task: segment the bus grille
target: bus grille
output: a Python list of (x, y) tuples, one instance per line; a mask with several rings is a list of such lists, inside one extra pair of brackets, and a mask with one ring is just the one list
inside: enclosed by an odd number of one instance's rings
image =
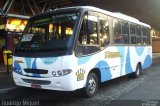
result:
[(38, 74), (47, 74), (48, 72), (48, 70), (38, 69), (25, 69), (23, 70), (27, 73)]
[(22, 79), (24, 82), (34, 84), (47, 85), (51, 84), (51, 81), (42, 80), (38, 80), (26, 79)]

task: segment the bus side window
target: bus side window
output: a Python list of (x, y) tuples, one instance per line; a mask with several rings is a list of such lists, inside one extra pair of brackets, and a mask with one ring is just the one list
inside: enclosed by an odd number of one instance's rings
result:
[(110, 41), (109, 40), (109, 23), (108, 19), (105, 19), (100, 17), (99, 22), (100, 27), (99, 25), (100, 31), (100, 43), (101, 49), (102, 49), (108, 45)]
[(138, 45), (141, 45), (141, 26), (140, 25), (136, 25), (136, 30), (137, 42)]
[(122, 34), (123, 38), (122, 36), (123, 40), (123, 44), (128, 44), (129, 42), (129, 23), (126, 21), (122, 21)]
[(113, 24), (114, 38), (114, 43), (117, 44), (127, 44), (128, 46), (129, 40), (129, 23), (126, 21), (118, 19), (113, 19)]
[(130, 25), (130, 32), (131, 40), (131, 44), (136, 44), (137, 43), (136, 36), (137, 36), (136, 33), (136, 25), (132, 23)]
[(143, 45), (149, 45), (150, 43), (150, 32), (149, 28), (143, 27), (142, 28), (142, 37)]
[(150, 33), (150, 29), (148, 27), (147, 30), (147, 44), (150, 45), (151, 44), (150, 37), (151, 37)]
[(114, 42), (117, 44), (122, 44), (123, 40), (123, 38), (121, 30), (121, 21), (117, 19), (113, 19), (113, 23), (114, 37)]

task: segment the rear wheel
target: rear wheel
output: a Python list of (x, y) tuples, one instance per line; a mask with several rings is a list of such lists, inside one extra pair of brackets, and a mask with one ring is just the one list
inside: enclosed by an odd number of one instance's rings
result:
[(92, 97), (97, 93), (98, 89), (98, 79), (96, 74), (94, 73), (89, 73), (88, 78), (87, 76), (86, 87), (84, 89), (84, 93), (86, 97)]

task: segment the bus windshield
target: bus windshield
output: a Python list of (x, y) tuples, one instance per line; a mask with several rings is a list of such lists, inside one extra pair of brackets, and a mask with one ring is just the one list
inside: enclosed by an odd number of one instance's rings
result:
[(63, 13), (59, 14), (54, 14), (49, 17), (43, 17), (32, 20), (31, 21), (24, 34), (23, 35), (21, 40), (18, 46), (15, 50), (16, 51), (29, 51), (44, 52), (49, 51), (47, 52), (56, 51), (62, 51), (67, 50), (72, 47), (73, 43), (72, 42), (74, 38), (73, 36), (73, 32), (75, 28), (76, 20), (77, 22), (79, 13)]

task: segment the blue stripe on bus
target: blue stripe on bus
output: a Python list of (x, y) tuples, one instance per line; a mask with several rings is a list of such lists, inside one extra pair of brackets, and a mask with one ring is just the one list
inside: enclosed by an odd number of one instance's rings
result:
[(125, 66), (125, 70), (126, 74), (132, 73), (133, 70), (131, 65), (130, 54), (130, 50), (128, 46), (128, 48), (126, 57), (126, 61), (125, 64), (126, 62)]
[[(38, 59), (34, 59), (33, 63), (32, 64), (32, 69), (37, 69), (36, 60)], [(40, 77), (40, 74), (33, 74), (33, 77)]]
[(78, 65), (80, 65), (84, 64), (90, 60), (91, 58), (91, 56), (85, 56), (87, 57), (82, 57), (78, 58)]
[(15, 72), (22, 75), (22, 71), (21, 67), (18, 63), (14, 62), (14, 72)]
[(118, 46), (118, 51), (119, 51), (122, 57), (120, 59), (121, 63), (120, 61), (121, 64), (120, 65), (120, 76), (122, 76), (123, 65), (126, 63), (124, 63), (125, 57), (125, 47), (120, 46), (119, 48)]
[(109, 66), (107, 62), (103, 60), (104, 61), (100, 61), (96, 64), (95, 68), (99, 68), (100, 70), (101, 78), (101, 82), (107, 81), (111, 79), (111, 74)]
[(140, 56), (143, 54), (145, 47), (137, 46), (135, 48), (137, 54)]
[(36, 62), (37, 58), (36, 60), (35, 58), (32, 64), (32, 69), (37, 69)]
[(151, 56), (149, 55), (147, 55), (144, 61), (142, 69), (143, 67), (143, 69), (146, 68), (147, 68), (151, 66), (152, 62)]
[(31, 66), (31, 58), (25, 58), (26, 68), (30, 68)]

